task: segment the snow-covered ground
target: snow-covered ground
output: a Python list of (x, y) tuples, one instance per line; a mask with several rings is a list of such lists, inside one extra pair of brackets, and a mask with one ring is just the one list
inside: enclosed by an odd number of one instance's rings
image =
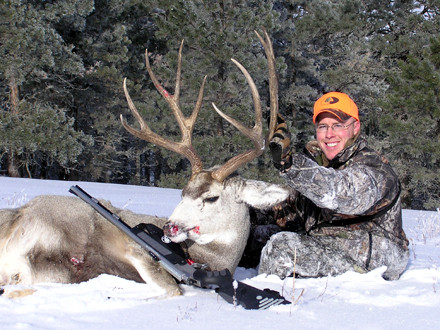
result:
[[(104, 275), (84, 283), (67, 285), (55, 284), (40, 284), (33, 287), (38, 290), (32, 295), (18, 299), (0, 298), (0, 329), (254, 329), (440, 329), (440, 212), (427, 212), (404, 210), (404, 228), (410, 241), (411, 258), (407, 269), (399, 281), (384, 281), (381, 276), (383, 269), (377, 269), (367, 274), (347, 273), (340, 276), (315, 279), (287, 279), (283, 281), (275, 276), (257, 276), (256, 270), (239, 268), (236, 273), (236, 279), (260, 288), (276, 289), (295, 304), (276, 306), (264, 311), (245, 310), (227, 303), (213, 291), (186, 286), (182, 286), (185, 293), (180, 297), (157, 300), (148, 286), (112, 276)], [(44, 194), (69, 195), (68, 190), (71, 185), (78, 184), (93, 196), (111, 201), (115, 206), (132, 210), (136, 212), (168, 217), (180, 198), (180, 190), (99, 183), (52, 181), (0, 177), (0, 208), (18, 207), (37, 195)]]

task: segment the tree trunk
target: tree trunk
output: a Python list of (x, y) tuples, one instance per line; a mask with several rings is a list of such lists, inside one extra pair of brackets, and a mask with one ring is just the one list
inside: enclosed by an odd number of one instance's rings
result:
[(19, 171), (17, 166), (18, 160), (16, 154), (13, 150), (10, 150), (9, 154), (8, 152), (8, 176), (13, 177), (20, 177)]
[[(13, 177), (20, 177), (18, 163), (18, 158), (16, 152), (13, 147), (9, 149), (8, 158), (8, 176)], [(18, 87), (16, 82), (14, 78), (13, 77), (9, 83), (10, 93), (10, 97), (11, 113), (15, 115), (18, 114)]]

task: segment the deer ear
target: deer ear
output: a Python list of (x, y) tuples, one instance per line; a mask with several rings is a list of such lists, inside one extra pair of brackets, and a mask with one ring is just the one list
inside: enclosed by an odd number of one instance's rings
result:
[(260, 181), (250, 180), (245, 180), (242, 185), (239, 185), (239, 190), (241, 190), (236, 193), (240, 201), (258, 209), (266, 209), (271, 207), (287, 199), (292, 192), (287, 186), (272, 184)]

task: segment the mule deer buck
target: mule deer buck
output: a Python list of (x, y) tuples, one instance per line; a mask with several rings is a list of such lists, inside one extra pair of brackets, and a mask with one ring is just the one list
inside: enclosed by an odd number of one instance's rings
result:
[[(288, 188), (263, 182), (228, 176), (242, 165), (261, 155), (265, 148), (265, 138), (262, 133), (263, 129), (262, 111), (258, 91), (248, 72), (239, 62), (233, 61), (243, 73), (251, 89), (255, 111), (255, 127), (248, 128), (226, 115), (214, 106), (217, 113), (253, 141), (254, 148), (232, 158), (223, 165), (212, 170), (204, 170), (202, 162), (192, 146), (191, 137), (196, 118), (201, 108), (205, 78), (201, 86), (193, 112), (188, 118), (183, 115), (179, 106), (180, 75), (183, 41), (179, 50), (175, 95), (170, 95), (161, 85), (150, 67), (148, 50), (146, 53), (146, 64), (147, 70), (159, 93), (166, 99), (176, 118), (182, 134), (181, 142), (173, 142), (154, 133), (141, 117), (130, 97), (124, 80), (123, 88), (132, 113), (139, 123), (140, 129), (132, 128), (121, 115), (121, 121), (126, 130), (135, 136), (183, 155), (191, 162), (192, 175), (182, 192), (182, 199), (168, 220), (117, 209), (107, 204), (109, 208), (131, 226), (144, 222), (163, 226), (166, 235), (174, 242), (186, 241), (188, 254), (195, 262), (208, 264), (212, 270), (228, 269), (234, 273), (246, 244), (250, 227), (248, 205), (258, 208), (268, 208), (286, 199), (289, 193)], [(155, 262), (150, 255), (96, 212), (87, 204), (74, 197), (42, 195), (17, 209), (0, 210), (0, 285), (23, 283), (28, 284), (47, 282), (74, 283), (87, 280), (103, 273), (111, 274), (136, 281), (145, 282), (158, 289), (163, 296), (179, 295), (181, 291), (174, 279)], [(277, 83), (274, 54), (269, 37), (265, 31), (265, 39), (257, 34), (265, 50), (269, 66), (271, 106), (271, 121), (268, 138), (275, 126), (277, 114)]]

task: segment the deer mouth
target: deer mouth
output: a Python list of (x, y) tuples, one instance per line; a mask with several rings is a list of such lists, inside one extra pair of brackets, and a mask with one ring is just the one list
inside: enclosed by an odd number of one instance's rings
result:
[(172, 241), (176, 243), (185, 241), (187, 239), (196, 240), (200, 235), (200, 227), (198, 226), (183, 228), (178, 225), (175, 223), (166, 223), (163, 229), (164, 231), (164, 235), (166, 236)]

